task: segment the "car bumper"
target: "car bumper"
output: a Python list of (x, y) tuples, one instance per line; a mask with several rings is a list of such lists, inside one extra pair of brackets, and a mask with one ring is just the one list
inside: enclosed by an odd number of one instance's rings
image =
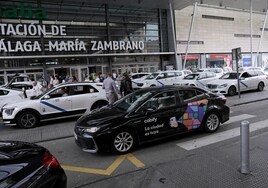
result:
[(80, 136), (74, 132), (75, 141), (76, 143), (83, 151), (91, 153), (97, 153), (98, 151), (99, 150), (94, 138), (91, 136), (84, 137)]
[(227, 105), (223, 110), (222, 108), (221, 115), (221, 123), (223, 123), (229, 120), (230, 114), (230, 109)]
[(7, 126), (15, 126), (16, 124), (15, 120), (13, 119), (3, 119), (3, 124)]
[(218, 94), (224, 94), (224, 95), (228, 94), (228, 90), (224, 88), (223, 89), (219, 88), (215, 89), (208, 89), (212, 92)]

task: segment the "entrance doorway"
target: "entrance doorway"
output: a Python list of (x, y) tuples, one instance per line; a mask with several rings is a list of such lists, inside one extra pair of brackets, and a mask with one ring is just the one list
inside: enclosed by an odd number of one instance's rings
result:
[(70, 75), (70, 69), (68, 68), (55, 68), (55, 75), (58, 75), (60, 82), (61, 83), (63, 79), (65, 79), (67, 75)]

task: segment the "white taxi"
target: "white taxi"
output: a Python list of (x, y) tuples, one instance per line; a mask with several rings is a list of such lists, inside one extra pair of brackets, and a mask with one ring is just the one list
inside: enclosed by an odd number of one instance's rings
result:
[[(185, 75), (186, 77), (186, 73), (184, 71), (178, 70), (171, 70), (169, 71), (161, 71), (152, 73), (149, 75), (144, 79), (136, 80), (135, 83), (137, 85), (133, 85), (134, 90), (135, 89), (149, 87), (155, 86), (170, 85), (174, 85), (178, 83)], [(191, 73), (190, 71), (189, 73)]]
[(13, 89), (1, 88), (0, 86), (0, 109), (2, 109), (2, 107), (8, 103), (16, 101), (20, 101), (26, 99), (30, 99), (28, 98), (27, 97), (26, 91), (24, 91), (17, 89)]
[[(253, 90), (262, 91), (267, 84), (267, 78), (263, 71), (257, 70), (249, 70), (247, 71), (243, 71), (238, 73), (240, 91), (244, 91)], [(207, 88), (213, 92), (216, 93), (222, 94), (226, 94), (231, 96), (235, 95), (238, 91), (238, 89), (237, 72), (230, 72), (225, 74), (221, 77), (220, 78), (213, 81), (207, 83)]]
[(189, 74), (182, 79), (177, 85), (184, 85), (195, 86), (203, 88), (206, 88), (206, 84), (209, 82), (218, 78), (216, 73), (212, 72), (196, 72), (198, 73), (193, 73)]
[[(91, 110), (96, 109), (108, 104), (104, 91), (101, 84), (95, 83), (81, 82), (75, 83), (66, 83), (57, 85), (51, 88), (40, 95), (32, 98), (28, 100), (15, 103), (9, 103), (3, 107), (2, 111), (3, 123), (6, 125), (17, 125), (23, 128), (31, 128), (37, 126), (40, 121), (55, 119), (59, 119), (69, 117), (80, 116), (86, 112)], [(66, 91), (65, 95), (62, 91)]]

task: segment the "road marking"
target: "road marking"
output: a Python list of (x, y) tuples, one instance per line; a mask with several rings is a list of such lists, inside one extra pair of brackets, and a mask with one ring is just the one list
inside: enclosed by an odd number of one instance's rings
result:
[[(186, 150), (191, 150), (195, 149), (212, 144), (222, 141), (239, 136), (240, 134), (240, 127), (236, 128), (221, 132), (217, 133), (213, 133), (210, 135), (200, 138), (194, 139), (184, 142), (176, 144), (177, 146), (181, 147)], [(251, 132), (264, 128), (268, 127), (268, 120), (264, 120), (266, 121), (255, 122), (257, 123), (250, 124), (250, 132)], [(225, 124), (227, 124), (251, 118), (255, 117), (257, 116), (247, 114), (244, 114), (236, 116), (230, 118), (230, 120)]]
[(145, 165), (138, 159), (133, 155), (129, 153), (129, 154), (122, 155), (117, 158), (106, 170), (100, 169), (89, 168), (73, 166), (62, 164), (61, 165), (64, 170), (69, 171), (79, 172), (95, 174), (106, 175), (111, 175), (120, 165), (125, 159), (127, 159), (134, 165), (138, 168), (143, 168)]
[(246, 114), (242, 114), (240, 115), (230, 117), (230, 119), (224, 124), (229, 124), (239, 121), (252, 118), (257, 117), (254, 115)]

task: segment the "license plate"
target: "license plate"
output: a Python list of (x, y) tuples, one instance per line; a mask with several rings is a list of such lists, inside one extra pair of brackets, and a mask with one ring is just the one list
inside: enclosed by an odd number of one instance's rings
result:
[(76, 133), (74, 131), (74, 136), (76, 140), (78, 139)]

